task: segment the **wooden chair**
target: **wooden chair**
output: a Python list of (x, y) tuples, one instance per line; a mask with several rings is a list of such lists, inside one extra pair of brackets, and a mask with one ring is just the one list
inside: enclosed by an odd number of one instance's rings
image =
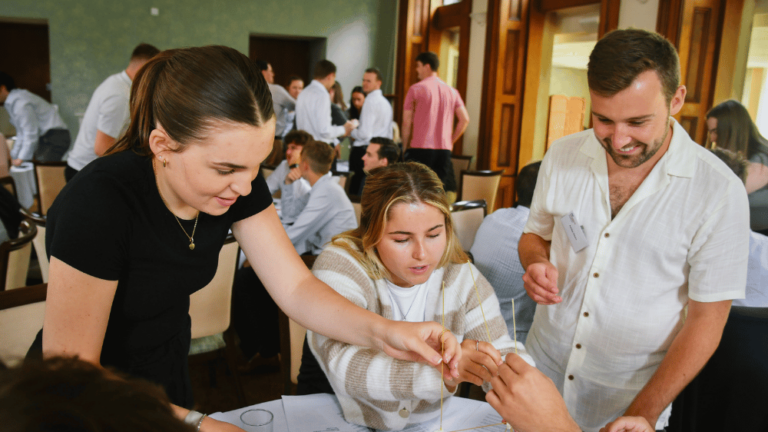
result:
[(9, 174), (8, 176), (0, 177), (0, 186), (4, 187), (5, 188), (10, 192), (11, 192), (14, 197), (18, 202), (18, 196), (16, 187), (14, 179)]
[(454, 174), (457, 187), (460, 183), (461, 172), (470, 170), (471, 163), (475, 156), (451, 155), (451, 159), (453, 167)]
[(361, 217), (361, 206), (360, 199), (361, 201), (361, 196), (357, 195), (348, 195), (349, 198), (352, 204), (356, 217), (358, 225), (359, 226), (360, 225)]
[[(191, 295), (190, 300), (191, 333), (193, 341), (189, 356), (196, 356), (210, 353), (220, 356), (223, 349), (240, 405), (247, 405), (237, 366), (238, 355), (233, 332), (230, 328), (231, 314), (232, 292), (239, 250), (239, 245), (231, 234), (227, 238), (219, 256), (218, 268), (213, 279), (207, 286)], [(210, 378), (213, 386), (215, 381), (213, 373)]]
[(453, 223), (454, 231), (464, 251), (469, 251), (474, 243), (475, 236), (484, 218), (487, 214), (487, 207), (484, 199), (472, 201), (463, 201), (457, 202), (452, 205), (452, 211), (451, 215)]
[(456, 200), (463, 201), (469, 201), (483, 199), (486, 201), (488, 209), (492, 212), (495, 208), (495, 202), (503, 170), (493, 171), (482, 170), (480, 171), (466, 171), (461, 171), (461, 177), (458, 186), (459, 195)]
[(66, 184), (64, 173), (67, 163), (66, 161), (52, 162), (45, 162), (33, 161), (35, 180), (37, 191), (37, 199), (39, 212), (42, 216), (46, 215), (48, 211), (55, 199)]
[(12, 290), (0, 292), (0, 359), (7, 367), (12, 367), (21, 363), (39, 331), (43, 325), (45, 310), (45, 303), (47, 291), (47, 284), (33, 285)]
[(46, 235), (46, 224), (47, 218), (30, 212), (23, 208), (19, 208), (22, 216), (28, 219), (37, 226), (37, 234), (32, 241), (39, 264), (43, 282), (48, 283), (49, 260), (46, 251), (45, 237)]
[(0, 291), (8, 290), (26, 286), (27, 273), (29, 268), (29, 263), (33, 240), (37, 234), (37, 226), (29, 221), (25, 220), (21, 222), (18, 238), (7, 241), (0, 244)]
[[(281, 363), (280, 367), (284, 382), (284, 395), (294, 395), (298, 382), (297, 378), (299, 373), (303, 351), (303, 347), (306, 336), (306, 328), (291, 319), (281, 310), (279, 310), (279, 321), (281, 353)], [(310, 270), (312, 268), (317, 256), (300, 256)]]

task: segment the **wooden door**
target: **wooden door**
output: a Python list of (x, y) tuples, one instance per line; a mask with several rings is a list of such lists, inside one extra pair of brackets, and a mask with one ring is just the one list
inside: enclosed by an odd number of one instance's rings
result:
[(712, 106), (720, 44), (721, 26), (724, 0), (662, 0), (660, 4), (660, 9), (657, 30), (675, 44), (680, 57), (681, 81), (687, 88), (685, 103), (680, 113), (675, 117), (689, 134), (693, 140), (701, 144), (706, 144), (706, 113)]
[(313, 64), (310, 64), (312, 55), (311, 50), (312, 40), (306, 39), (285, 38), (254, 36), (249, 37), (249, 57), (253, 60), (265, 60), (271, 64), (275, 73), (275, 83), (285, 87), (289, 84), (288, 80), (291, 75), (299, 75), (304, 81), (306, 87), (311, 81)]
[(0, 70), (6, 72), (13, 78), (18, 88), (25, 89), (51, 102), (50, 77), (49, 33), (47, 24), (7, 22), (0, 22), (0, 52)]
[(408, 90), (412, 84), (418, 82), (418, 77), (415, 68), (415, 57), (422, 52), (428, 50), (429, 23), (431, 10), (430, 5), (430, 0), (400, 0), (399, 8), (396, 71), (395, 99), (397, 103), (394, 108), (394, 119), (398, 124), (402, 124), (402, 105)]

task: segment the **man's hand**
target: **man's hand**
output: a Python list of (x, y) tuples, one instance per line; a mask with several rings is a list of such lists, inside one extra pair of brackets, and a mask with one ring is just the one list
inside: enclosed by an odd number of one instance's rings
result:
[(16, 166), (20, 166), (22, 164), (23, 160), (21, 159), (13, 159), (12, 162), (13, 165)]
[(490, 382), (492, 378), (498, 374), (498, 366), (503, 364), (500, 353), (492, 344), (485, 342), (480, 342), (473, 340), (464, 340), (460, 345), (462, 352), (461, 360), (459, 362), (458, 369), (459, 375), (456, 379), (446, 380), (446, 384), (453, 387), (463, 382), (469, 382), (481, 387), (484, 382)]
[(516, 354), (507, 354), (506, 362), (499, 367), (499, 375), (490, 381), (494, 388), (486, 394), (486, 400), (514, 429), (529, 432), (545, 431), (550, 432), (577, 432), (581, 430), (569, 414), (564, 401), (551, 379), (526, 362)]
[(301, 178), (302, 174), (302, 172), (300, 166), (297, 167), (293, 168), (292, 168), (286, 176), (285, 181), (284, 181), (286, 185), (290, 185), (291, 184), (295, 181)]
[(558, 271), (554, 265), (550, 262), (539, 262), (531, 264), (527, 267), (526, 272), (523, 276), (524, 286), (528, 296), (539, 304), (546, 305), (551, 305), (561, 302), (562, 298), (558, 296), (559, 290), (557, 286), (558, 275)]
[(344, 124), (345, 132), (345, 136), (347, 136), (355, 129), (359, 126), (359, 121), (358, 121), (354, 119), (348, 121)]
[(644, 417), (621, 417), (616, 420), (606, 425), (604, 428), (600, 429), (600, 432), (654, 432), (655, 430)]

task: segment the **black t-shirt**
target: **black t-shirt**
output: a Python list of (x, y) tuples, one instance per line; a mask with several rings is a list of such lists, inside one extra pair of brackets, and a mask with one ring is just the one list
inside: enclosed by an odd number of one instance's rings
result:
[[(158, 382), (152, 364), (172, 354), (168, 352), (168, 345), (176, 339), (182, 344), (176, 351), (188, 349), (190, 334), (189, 295), (209, 284), (216, 272), (219, 253), (232, 224), (262, 211), (273, 202), (264, 178), (258, 175), (252, 184), (252, 192), (247, 196), (241, 196), (224, 215), (212, 216), (201, 212), (194, 236), (196, 248), (189, 250), (189, 241), (173, 214), (167, 209), (158, 192), (150, 158), (126, 151), (95, 160), (78, 173), (63, 189), (50, 209), (47, 224), (46, 247), (50, 255), (87, 274), (101, 279), (118, 281), (101, 355), (101, 364), (115, 366), (125, 371)], [(195, 220), (180, 220), (187, 233), (192, 233)], [(185, 362), (187, 353), (183, 352)]]

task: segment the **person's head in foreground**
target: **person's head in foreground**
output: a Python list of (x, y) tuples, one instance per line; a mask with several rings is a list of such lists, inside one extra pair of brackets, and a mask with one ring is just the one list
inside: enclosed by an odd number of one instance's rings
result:
[(373, 137), (370, 141), (365, 154), (362, 158), (364, 165), (364, 171), (369, 172), (374, 169), (387, 166), (395, 163), (399, 160), (400, 154), (400, 148), (390, 139), (382, 137)]
[(153, 432), (176, 431), (192, 432), (194, 428), (185, 424), (174, 416), (168, 398), (160, 387), (141, 380), (131, 379), (74, 358), (53, 358), (40, 362), (29, 362), (16, 368), (0, 371), (0, 423), (4, 432), (33, 432), (64, 431), (93, 432), (125, 432), (142, 431)]
[(301, 150), (300, 161), (300, 165), (303, 177), (313, 185), (321, 177), (329, 172), (333, 161), (334, 155), (333, 148), (325, 142), (316, 141), (312, 140), (305, 144)]
[(516, 205), (522, 206), (530, 208), (541, 164), (541, 160), (527, 165), (519, 172), (515, 183), (516, 199)]
[[(340, 401), (346, 420), (378, 429), (401, 429), (409, 425), (434, 420), (440, 415), (441, 387), (445, 387), (443, 397), (449, 397), (459, 383), (465, 381), (480, 385), (490, 380), (505, 354), (517, 351), (526, 356), (523, 344), (516, 345), (510, 338), (492, 287), (468, 260), (455, 234), (449, 206), (441, 181), (432, 170), (423, 164), (407, 162), (374, 169), (367, 178), (361, 201), (361, 220), (358, 228), (337, 236), (318, 258), (313, 267), (315, 275), (356, 304), (389, 319), (413, 322), (436, 321), (445, 323), (445, 327), (462, 340), (458, 378), (441, 382), (440, 368), (412, 362), (391, 360), (382, 354), (329, 339), (310, 331), (308, 342), (327, 379)], [(345, 384), (354, 377), (354, 386)]]
[(592, 106), (592, 113), (595, 135), (609, 156), (609, 168), (624, 169), (636, 168), (650, 161), (650, 167), (666, 152), (672, 137), (671, 116), (679, 112), (685, 102), (686, 88), (680, 84), (680, 69), (678, 55), (673, 45), (660, 34), (637, 29), (611, 31), (598, 42), (590, 55), (587, 74)]
[(736, 100), (728, 100), (713, 107), (707, 114), (708, 139), (710, 148), (720, 148), (743, 154), (746, 158), (750, 158), (758, 152), (768, 154), (768, 140), (761, 135), (746, 108)]
[(234, 49), (221, 46), (209, 46), (164, 51), (154, 57), (138, 72), (131, 90), (131, 123), (126, 132), (110, 150), (108, 154), (129, 150), (152, 157), (159, 190), (170, 207), (191, 218), (199, 211), (213, 215), (222, 215), (233, 205), (239, 196), (248, 195), (261, 162), (271, 153), (275, 130), (275, 119), (270, 92), (265, 79), (248, 58)]
[(313, 140), (312, 136), (308, 133), (302, 130), (294, 130), (286, 135), (283, 140), (286, 147), (286, 159), (289, 166), (295, 165), (301, 163), (301, 153), (304, 146), (308, 143)]

